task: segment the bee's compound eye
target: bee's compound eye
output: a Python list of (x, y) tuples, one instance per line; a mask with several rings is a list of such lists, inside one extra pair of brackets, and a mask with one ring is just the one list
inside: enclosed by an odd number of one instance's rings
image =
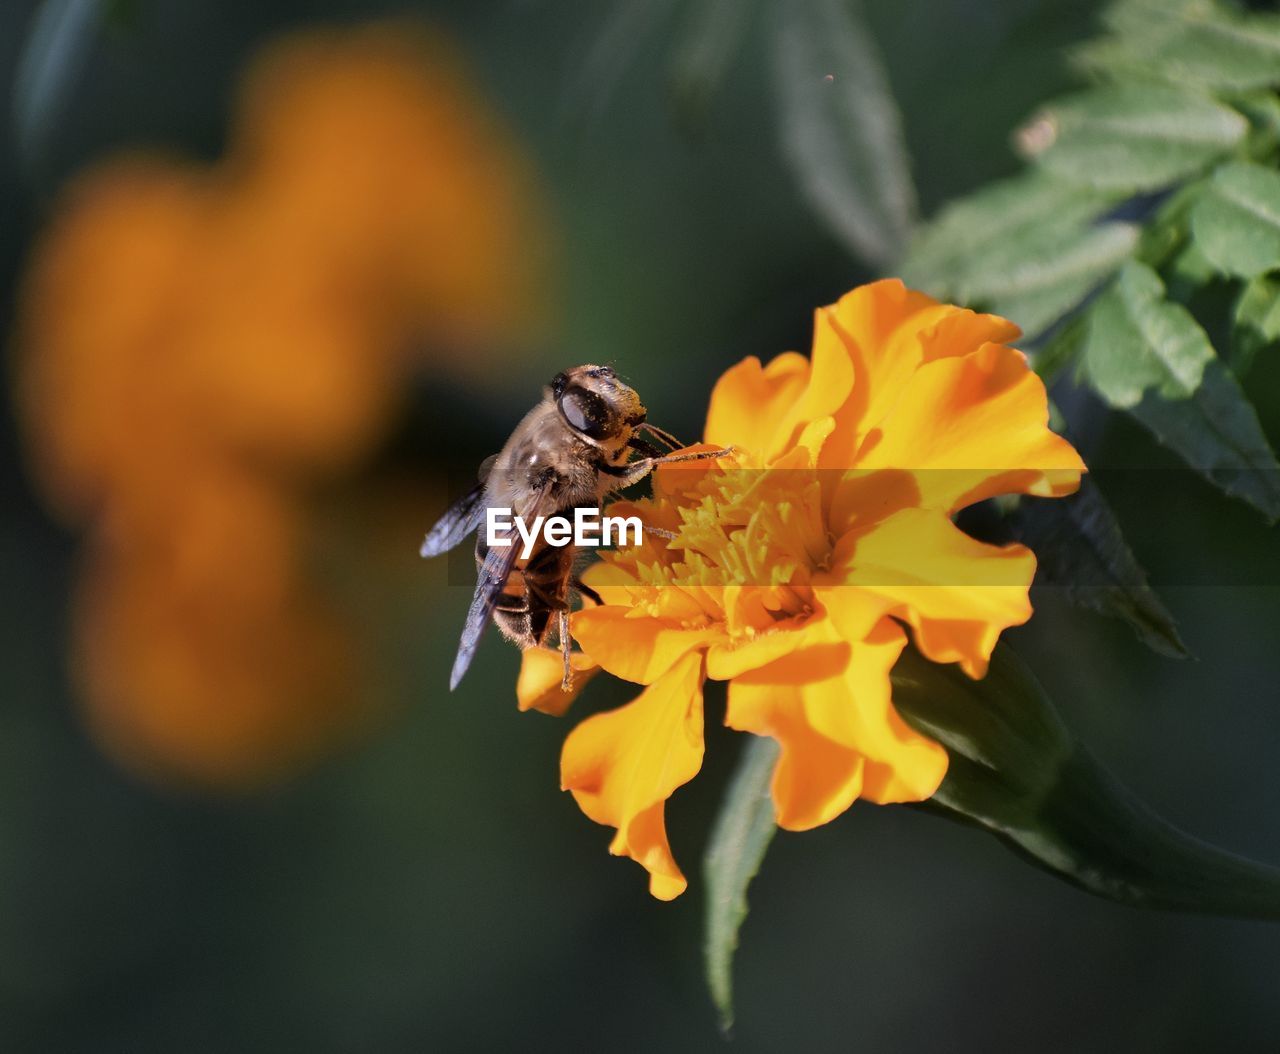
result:
[(596, 394), (583, 388), (575, 386), (564, 391), (558, 401), (560, 411), (569, 425), (576, 430), (593, 439), (604, 439), (611, 433), (613, 415), (606, 401)]

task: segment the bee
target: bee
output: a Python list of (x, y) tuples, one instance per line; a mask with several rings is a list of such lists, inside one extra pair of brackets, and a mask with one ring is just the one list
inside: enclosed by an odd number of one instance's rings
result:
[[(598, 508), (611, 493), (636, 484), (660, 464), (726, 456), (730, 449), (678, 453), (682, 445), (672, 435), (647, 422), (647, 412), (638, 395), (607, 366), (583, 365), (558, 373), (544, 389), (541, 401), (523, 418), (499, 453), (483, 462), (476, 486), (451, 506), (427, 534), (420, 551), (423, 557), (437, 556), (455, 547), (485, 521), (487, 508), (509, 509), (528, 524), (539, 516), (572, 518), (576, 508)], [(569, 616), (572, 599), (584, 596), (599, 604), (601, 598), (575, 574), (575, 551), (573, 545), (552, 545), (539, 535), (526, 558), (513, 531), (506, 545), (488, 545), (481, 530), (475, 548), (478, 578), (451, 673), (450, 688), (455, 689), (470, 665), (482, 635), (491, 619), (507, 639), (524, 649), (549, 643), (553, 628), (564, 660), (563, 690), (571, 688)]]

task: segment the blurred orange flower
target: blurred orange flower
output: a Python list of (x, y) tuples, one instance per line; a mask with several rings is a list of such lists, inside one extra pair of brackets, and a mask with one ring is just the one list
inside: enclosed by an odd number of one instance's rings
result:
[[(764, 367), (752, 357), (726, 372), (711, 395), (705, 442), (734, 448), (734, 457), (663, 466), (655, 476), (653, 497), (623, 510), (676, 536), (608, 553), (585, 577), (605, 603), (574, 613), (571, 631), (585, 653), (577, 662), (646, 686), (633, 703), (586, 719), (568, 736), (561, 761), (562, 782), (590, 818), (618, 829), (610, 851), (636, 859), (649, 871), (652, 895), (671, 900), (688, 885), (666, 842), (665, 799), (700, 770), (703, 751), (703, 683), (708, 678), (729, 681), (726, 725), (777, 740), (782, 750), (771, 782), (778, 823), (789, 830), (808, 829), (831, 821), (860, 797), (879, 803), (925, 800), (935, 792), (948, 767), (944, 748), (903, 723), (892, 704), (890, 673), (911, 631), (917, 648), (932, 661), (958, 663), (972, 678), (982, 677), (1000, 632), (1029, 618), (1035, 555), (1020, 544), (998, 547), (976, 541), (954, 525), (952, 514), (978, 500), (1012, 492), (1057, 498), (1075, 491), (1085, 466), (1071, 445), (1049, 430), (1045, 386), (1008, 343), (1020, 332), (1006, 320), (940, 304), (892, 279), (861, 287), (816, 313), (812, 357), (787, 352)], [(546, 653), (528, 651), (521, 680), (521, 706), (546, 706)]]
[(355, 649), (341, 619), (307, 571), (313, 489), (360, 464), (390, 427), (409, 372), (427, 348), (480, 348), (540, 323), (537, 278), (539, 231), (524, 162), (441, 42), (408, 24), (298, 35), (267, 49), (247, 75), (226, 158), (209, 167), (144, 155), (107, 162), (75, 181), (33, 257), (24, 290), (19, 331), (19, 401), (35, 473), (53, 507), (70, 523), (93, 529), (77, 620), (79, 671), (94, 725), (116, 753), (137, 764), (213, 783), (250, 782), (307, 753), (358, 712)]

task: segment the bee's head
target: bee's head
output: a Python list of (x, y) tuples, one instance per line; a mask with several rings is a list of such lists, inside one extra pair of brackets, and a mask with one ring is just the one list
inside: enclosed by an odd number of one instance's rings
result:
[(613, 440), (624, 440), (629, 437), (634, 426), (645, 420), (646, 411), (635, 391), (617, 378), (612, 368), (607, 366), (581, 365), (562, 372), (551, 381), (550, 392), (564, 421), (575, 431), (596, 443), (608, 443)]

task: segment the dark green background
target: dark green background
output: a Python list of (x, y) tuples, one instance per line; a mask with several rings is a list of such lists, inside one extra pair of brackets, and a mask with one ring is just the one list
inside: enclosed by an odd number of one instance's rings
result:
[[(511, 691), (518, 656), (492, 639), (460, 693), (442, 691), (467, 593), (415, 562), (418, 531), (404, 535), (404, 580), (363, 597), (398, 707), (345, 752), (273, 792), (231, 801), (158, 791), (119, 772), (86, 740), (66, 682), (64, 640), (76, 542), (50, 523), (27, 486), (7, 399), (0, 430), (0, 1044), (13, 1051), (381, 1051), (531, 1047), (594, 1050), (714, 1049), (720, 1041), (700, 974), (700, 849), (738, 742), (715, 728), (704, 773), (669, 808), (673, 844), (694, 885), (670, 906), (650, 900), (640, 868), (605, 855), (609, 832), (585, 820), (555, 780), (564, 723), (516, 712)], [(575, 361), (615, 360), (641, 391), (655, 421), (695, 435), (711, 381), (739, 357), (807, 346), (810, 310), (869, 276), (839, 250), (802, 204), (774, 146), (772, 97), (760, 30), (747, 44), (698, 131), (674, 122), (664, 87), (669, 37), (640, 46), (612, 93), (580, 75), (603, 8), (582, 3), (458, 3), (409, 7), (455, 34), (492, 98), (532, 151), (563, 242), (563, 332), (479, 391), (424, 377), (409, 425), (367, 471), (465, 469), (496, 447), (548, 375)], [(1092, 899), (1021, 863), (990, 838), (908, 810), (860, 805), (821, 831), (778, 838), (753, 889), (740, 960), (736, 1050), (1274, 1050), (1280, 1030), (1280, 926), (1137, 912)], [(1082, 737), (1140, 794), (1189, 831), (1265, 860), (1280, 861), (1280, 588), (1236, 585), (1273, 556), (1277, 537), (1255, 516), (1179, 473), (1176, 494), (1111, 493), (1135, 547), (1159, 580), (1210, 584), (1163, 591), (1197, 660), (1177, 664), (1145, 652), (1124, 626), (1069, 609), (1059, 596), (1041, 592), (1034, 624), (1011, 635)], [(8, 128), (0, 158), (0, 260), (7, 331), (14, 280), (52, 194), (68, 173), (117, 146), (155, 143), (215, 158), (237, 70), (261, 39), (289, 26), (386, 12), (365, 3), (136, 3), (131, 25), (96, 44), (35, 172), (19, 173)], [(1060, 0), (936, 0), (867, 6), (902, 108), (924, 211), (1015, 167), (1007, 132), (1040, 101), (1072, 83), (1061, 51), (1093, 31), (1094, 6)], [(1131, 425), (1092, 412), (1086, 446), (1097, 463), (1168, 467), (1173, 462)], [(0, 7), (0, 71), (7, 86), (34, 4), (19, 0)], [(1273, 442), (1280, 437), (1276, 365), (1263, 361), (1249, 382)], [(626, 691), (597, 684), (586, 709), (621, 700)]]

